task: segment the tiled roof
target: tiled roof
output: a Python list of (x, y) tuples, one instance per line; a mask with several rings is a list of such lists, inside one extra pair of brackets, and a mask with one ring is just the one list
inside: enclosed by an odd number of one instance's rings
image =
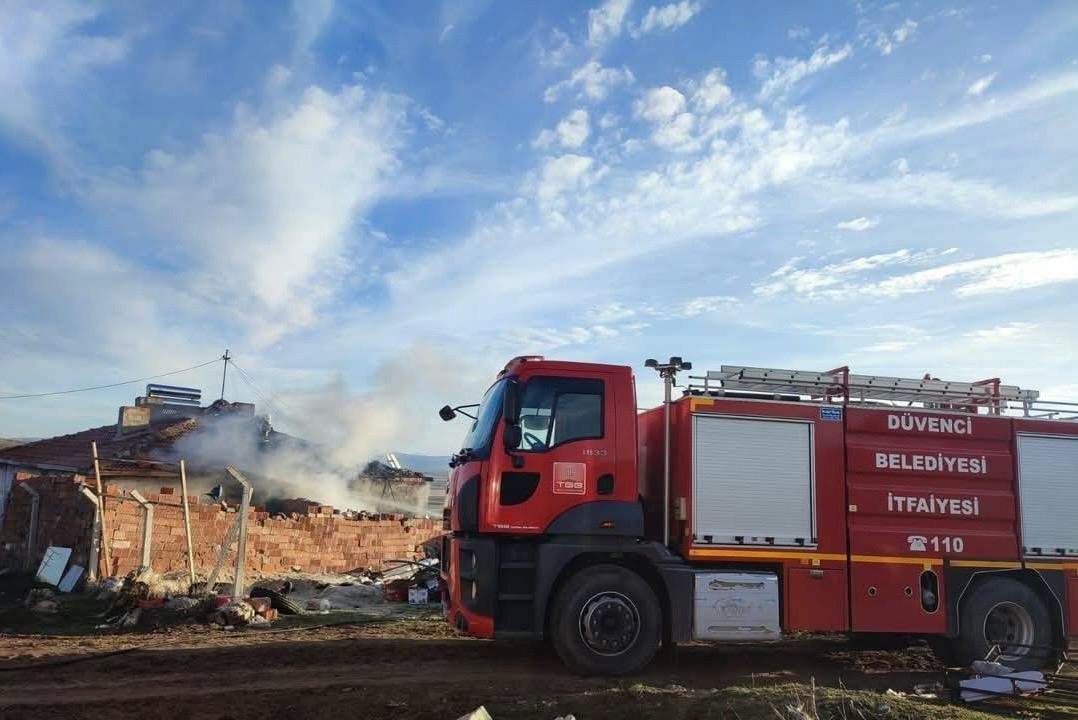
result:
[(92, 468), (91, 443), (97, 441), (99, 456), (102, 460), (156, 458), (167, 455), (172, 443), (178, 438), (197, 427), (197, 420), (187, 418), (154, 424), (136, 432), (129, 432), (122, 437), (116, 438), (116, 425), (108, 425), (70, 434), (37, 441), (0, 451), (0, 462), (31, 466), (54, 466), (81, 472), (89, 472)]

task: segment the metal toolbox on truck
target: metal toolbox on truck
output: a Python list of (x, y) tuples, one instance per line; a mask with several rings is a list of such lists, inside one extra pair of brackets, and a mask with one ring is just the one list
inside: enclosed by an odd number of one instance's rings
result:
[(743, 640), (776, 639), (780, 637), (778, 577), (774, 574), (763, 572), (700, 572), (695, 575), (693, 638), (700, 640)]

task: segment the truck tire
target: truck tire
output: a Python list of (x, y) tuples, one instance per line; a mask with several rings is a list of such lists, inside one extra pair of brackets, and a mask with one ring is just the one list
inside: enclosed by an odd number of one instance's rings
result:
[(965, 666), (976, 660), (983, 660), (994, 646), (999, 645), (1001, 652), (998, 662), (1018, 670), (1036, 669), (1048, 663), (1056, 653), (1049, 648), (1054, 645), (1053, 626), (1048, 609), (1040, 596), (1027, 585), (1012, 578), (994, 576), (969, 587), (959, 612), (959, 636), (956, 642), (957, 660)]
[(639, 671), (653, 659), (659, 646), (662, 632), (662, 615), (658, 599), (649, 584), (635, 573), (621, 566), (605, 564), (586, 568), (571, 577), (560, 590), (555, 598), (550, 627), (552, 642), (558, 655), (569, 668), (581, 674), (623, 675)]

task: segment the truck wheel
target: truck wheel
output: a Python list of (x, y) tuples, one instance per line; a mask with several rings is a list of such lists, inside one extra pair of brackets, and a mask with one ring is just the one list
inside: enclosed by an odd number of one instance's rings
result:
[(999, 646), (1001, 654), (997, 661), (1016, 669), (1036, 669), (1047, 663), (1054, 653), (1048, 649), (1053, 645), (1052, 623), (1048, 610), (1038, 594), (1022, 582), (1007, 577), (991, 577), (969, 589), (960, 609), (960, 625), (956, 648), (959, 661), (965, 666), (976, 660), (982, 660), (994, 646)]
[(554, 647), (562, 661), (573, 670), (585, 674), (623, 675), (638, 671), (648, 664), (656, 654), (661, 637), (661, 611), (658, 599), (648, 583), (631, 570), (615, 565), (597, 565), (580, 571), (563, 586), (555, 599), (551, 624), (551, 634)]

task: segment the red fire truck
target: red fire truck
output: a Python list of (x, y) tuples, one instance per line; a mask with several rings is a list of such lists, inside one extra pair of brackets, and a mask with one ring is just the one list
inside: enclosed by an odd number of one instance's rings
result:
[[(661, 645), (690, 640), (771, 640), (796, 631), (922, 634), (950, 638), (961, 661), (983, 657), (995, 647), (1010, 665), (1029, 666), (1059, 655), (1078, 628), (1078, 426), (1078, 404), (1046, 404), (1032, 391), (991, 381), (961, 382), (854, 375), (847, 368), (815, 372), (732, 366), (694, 376), (672, 399), (678, 373), (692, 370), (681, 358), (646, 362), (665, 380), (666, 402), (639, 412), (631, 367), (519, 357), (507, 363), (478, 406), (460, 452), (454, 455), (446, 503), (442, 574), (444, 611), (449, 624), (475, 637), (548, 639), (571, 669), (589, 673), (629, 674), (646, 666)], [(448, 420), (464, 409), (446, 407), (440, 413)]]

